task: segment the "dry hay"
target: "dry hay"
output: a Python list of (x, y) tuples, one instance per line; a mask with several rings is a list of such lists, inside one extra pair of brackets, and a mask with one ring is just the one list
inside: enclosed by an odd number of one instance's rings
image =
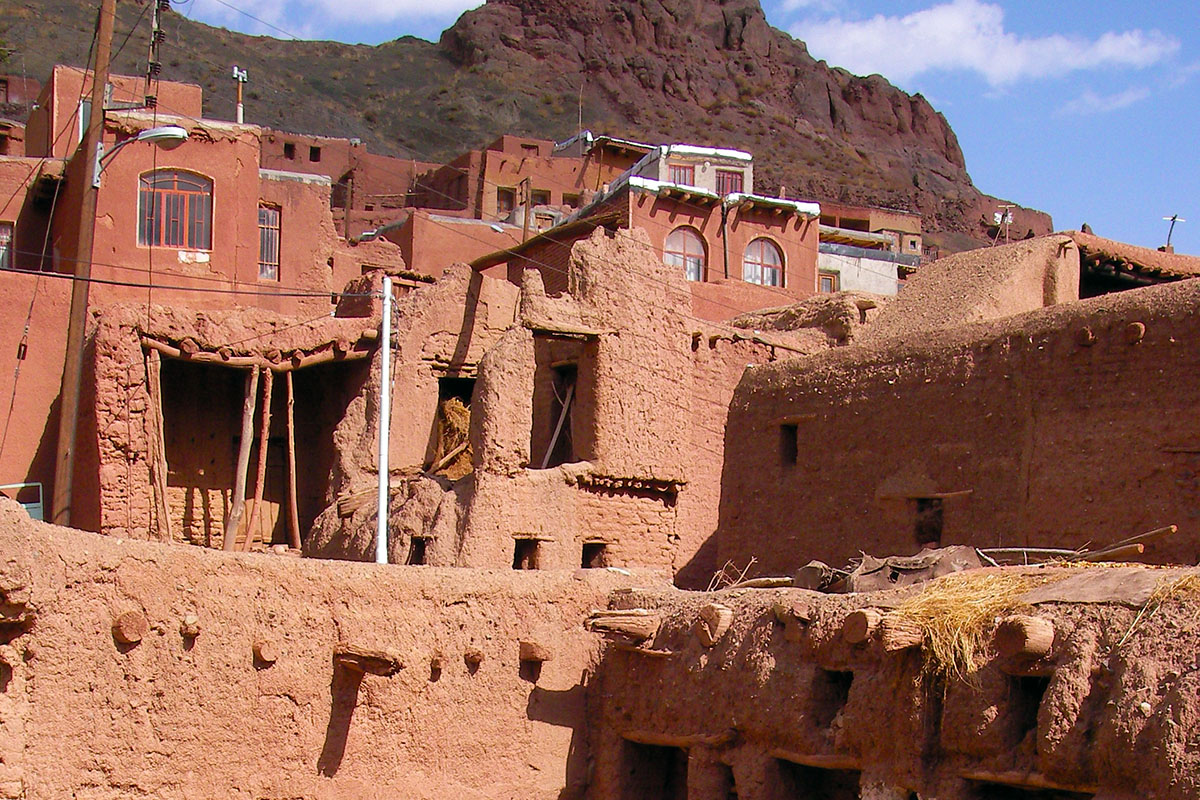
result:
[(730, 560), (719, 570), (715, 572), (710, 581), (706, 591), (710, 593), (739, 584), (746, 580), (746, 576), (757, 561), (756, 557), (751, 557), (745, 567), (740, 569)]
[(459, 447), (465, 446), (464, 450), (447, 464), (436, 471), (452, 480), (456, 480), (472, 472), (472, 454), (469, 444), (470, 408), (455, 396), (442, 401), (439, 405), (438, 418), (438, 442), (436, 463)]
[(1135, 617), (1129, 628), (1116, 645), (1118, 648), (1125, 644), (1136, 631), (1168, 600), (1186, 592), (1195, 593), (1200, 592), (1200, 574), (1192, 571), (1174, 580), (1163, 579), (1159, 581), (1151, 595)]
[(1047, 577), (997, 572), (967, 571), (946, 576), (927, 583), (922, 591), (900, 605), (893, 613), (918, 627), (923, 633), (924, 676), (945, 679), (954, 677), (965, 681), (978, 668), (988, 647), (997, 619), (1027, 606), (1019, 598), (1031, 589), (1048, 581)]

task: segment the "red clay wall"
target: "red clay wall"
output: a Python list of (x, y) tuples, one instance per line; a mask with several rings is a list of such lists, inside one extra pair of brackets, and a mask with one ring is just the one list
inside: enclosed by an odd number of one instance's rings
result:
[[(903, 553), (915, 551), (915, 498), (944, 496), (944, 545), (1069, 547), (1105, 543), (1160, 526), (1177, 523), (1181, 534), (1148, 549), (1150, 560), (1195, 563), (1200, 556), (1200, 516), (1197, 492), (1199, 424), (1192, 410), (1200, 400), (1195, 377), (1200, 359), (1190, 344), (1200, 333), (1194, 309), (1200, 301), (1200, 283), (1188, 281), (1047, 308), (987, 326), (971, 326), (925, 333), (918, 342), (893, 340), (839, 349), (805, 360), (750, 369), (735, 392), (728, 431), (719, 538), (720, 558), (742, 563), (755, 556), (762, 573), (786, 574), (814, 557), (839, 566), (860, 552)], [(795, 426), (797, 463), (788, 466), (781, 454), (782, 425)]]
[(514, 246), (520, 242), (522, 233), (519, 227), (503, 224), (499, 233), (488, 223), (481, 220), (455, 218), (416, 209), (402, 228), (389, 236), (397, 242), (407, 267), (413, 271), (436, 277), (452, 264), (469, 262), (481, 256)]
[[(56, 65), (38, 100), (39, 107), (31, 114), (26, 139), (26, 153), (31, 156), (70, 157), (79, 143), (79, 128), (78, 107), (81, 99), (90, 99), (92, 84), (90, 71), (62, 65)], [(202, 89), (196, 85), (165, 81), (158, 84), (158, 108), (163, 115), (179, 116), (197, 120), (202, 116)], [(108, 80), (113, 86), (112, 99), (113, 103), (142, 103), (144, 99), (145, 79), (140, 77), (113, 75)]]
[[(0, 586), (16, 624), (4, 626), (0, 655), (5, 671), (0, 706), (0, 797), (33, 800), (77, 796), (385, 798), (581, 798), (588, 779), (588, 687), (599, 644), (580, 624), (590, 608), (603, 606), (607, 592), (633, 580), (603, 570), (579, 577), (569, 573), (505, 573), (316, 562), (269, 555), (241, 555), (120, 540), (21, 522), (13, 506), (0, 502)], [(397, 653), (404, 668), (392, 678), (369, 675), (358, 679), (333, 664), (338, 642)], [(113, 618), (128, 611), (142, 616), (150, 627), (136, 646), (114, 641)], [(521, 640), (544, 644), (549, 660), (536, 668), (519, 662)], [(275, 646), (274, 662), (254, 657), (257, 641)], [(181, 625), (190, 614), (197, 618), (198, 637), (182, 636)], [(472, 670), (466, 661), (469, 652), (481, 659)]]
[[(3, 417), (3, 447), (0, 451), (0, 483), (42, 482), (47, 510), (52, 496), (58, 421), (58, 399), (66, 342), (66, 322), (69, 312), (71, 286), (69, 282), (48, 277), (0, 273), (0, 341), (5, 345), (0, 351), (0, 401)], [(24, 360), (18, 360), (18, 350), (28, 322), (28, 335)]]
[[(720, 206), (689, 203), (644, 193), (632, 193), (630, 226), (646, 229), (653, 252), (661, 259), (667, 236), (676, 228), (686, 226), (695, 230), (704, 240), (706, 249), (706, 270), (703, 284), (690, 282), (693, 315), (701, 319), (718, 321), (729, 319), (741, 313), (766, 307), (786, 305), (816, 292), (817, 222), (807, 217), (778, 215), (756, 211), (730, 210), (723, 238)], [(747, 244), (759, 237), (768, 238), (779, 246), (784, 256), (783, 287), (762, 286), (742, 281), (742, 263)], [(726, 248), (728, 252), (728, 277), (725, 262)]]
[[(1200, 797), (1200, 757), (1186, 726), (1197, 717), (1200, 680), (1192, 665), (1200, 636), (1195, 593), (1165, 591), (1179, 581), (1195, 581), (1195, 570), (1043, 570), (1023, 586), (1058, 579), (1059, 601), (1035, 602), (1031, 612), (1055, 634), (1045, 659), (1001, 658), (987, 646), (961, 675), (939, 676), (927, 645), (888, 651), (886, 636), (851, 645), (842, 634), (851, 611), (905, 619), (895, 608), (914, 598), (924, 602), (929, 638), (939, 620), (960, 624), (952, 604), (996, 603), (995, 589), (1022, 587), (1019, 568), (997, 573), (965, 573), (905, 590), (829, 596), (802, 590), (728, 590), (705, 595), (640, 591), (612, 596), (609, 607), (640, 608), (662, 620), (655, 634), (636, 649), (609, 646), (595, 681), (592, 800), (667, 798), (770, 800), (1062, 800)], [(704, 607), (728, 613), (728, 626), (706, 647)], [(1095, 578), (1107, 571), (1122, 589), (1085, 594), (1066, 588)], [(1154, 614), (1141, 614), (1138, 607), (1156, 587), (1166, 599)], [(990, 645), (992, 632), (986, 620), (978, 634)]]

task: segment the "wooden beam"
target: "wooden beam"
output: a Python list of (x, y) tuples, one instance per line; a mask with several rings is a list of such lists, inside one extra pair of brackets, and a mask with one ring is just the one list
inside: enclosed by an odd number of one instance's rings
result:
[(246, 536), (241, 548), (244, 552), (249, 550), (257, 523), (261, 514), (265, 485), (265, 478), (271, 418), (271, 410), (273, 375), (270, 370), (263, 370), (263, 395), (262, 418), (259, 442), (259, 448), (253, 504), (246, 530)]
[(248, 469), (255, 410), (257, 398), (259, 378), (259, 367), (249, 369), (247, 376), (239, 452), (235, 469), (235, 478), (234, 495), (229, 516), (226, 521), (223, 549), (229, 551), (234, 549), (237, 532), (244, 510), (246, 483), (246, 473)]
[(294, 549), (300, 550), (302, 546), (299, 527), (297, 493), (297, 476), (295, 450), (294, 409), (294, 389), (292, 372), (285, 372), (286, 394), (286, 418), (288, 502), (288, 525), (289, 545)]
[(162, 405), (161, 366), (161, 354), (156, 350), (150, 349), (147, 353), (147, 385), (149, 397), (148, 421), (149, 445), (148, 452), (155, 506), (155, 512), (158, 519), (158, 536), (161, 541), (168, 542), (172, 540), (167, 493), (167, 476), (168, 470), (165, 446), (165, 426)]
[(972, 770), (961, 773), (962, 778), (971, 781), (997, 784), (1026, 789), (1044, 789), (1054, 791), (1063, 791), (1076, 792), (1084, 794), (1095, 794), (1099, 792), (1099, 786), (1093, 784), (1077, 785), (1062, 784), (1048, 779), (1040, 773), (1027, 773), (1012, 771), (1000, 772), (977, 770)]
[(298, 350), (289, 359), (275, 362), (261, 356), (234, 356), (228, 347), (222, 347), (217, 352), (199, 351), (190, 355), (169, 344), (147, 336), (141, 336), (141, 342), (144, 347), (155, 350), (168, 357), (181, 358), (194, 363), (216, 364), (238, 368), (255, 367), (268, 368), (275, 372), (280, 373), (333, 361), (350, 361), (368, 358), (373, 352), (374, 347), (354, 347), (344, 351), (339, 350), (333, 344), (327, 349), (305, 354)]
[(335, 665), (351, 672), (362, 674), (371, 674), (389, 677), (403, 669), (403, 665), (397, 654), (387, 651), (371, 649), (343, 643), (338, 645), (333, 657)]
[(770, 750), (771, 757), (799, 765), (832, 770), (861, 770), (861, 760), (854, 756), (839, 754), (810, 754), (781, 749)]
[(684, 748), (696, 746), (721, 747), (732, 743), (737, 737), (736, 731), (730, 729), (718, 734), (676, 734), (651, 731), (626, 731), (620, 734), (622, 739), (639, 744)]

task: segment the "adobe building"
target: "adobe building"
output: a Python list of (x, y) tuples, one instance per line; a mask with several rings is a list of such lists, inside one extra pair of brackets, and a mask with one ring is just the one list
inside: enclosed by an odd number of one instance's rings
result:
[[(427, 275), (406, 265), (392, 242), (338, 237), (325, 176), (262, 168), (261, 129), (168, 112), (108, 111), (98, 210), (75, 521), (110, 536), (44, 525), (0, 497), (0, 797), (161, 796), (768, 800), (1110, 800), (1200, 798), (1194, 568), (992, 567), (877, 591), (830, 595), (793, 586), (792, 573), (815, 557), (840, 565), (860, 549), (907, 554), (924, 544), (1081, 545), (1173, 523), (1180, 531), (1146, 552), (1152, 561), (1196, 561), (1193, 356), (1198, 261), (1068, 233), (953, 257), (923, 268), (897, 298), (817, 290), (820, 207), (756, 194), (747, 153), (676, 145), (646, 151), (572, 220), (494, 255)], [(70, 138), (85, 81), (60, 72), (41, 117), (47, 158), (0, 158), (0, 177), (13, 191), (4, 320), (0, 372), (23, 427), (6, 429), (0, 468), (35, 480), (52, 442), (79, 198), (90, 160), (50, 146)], [(392, 385), (387, 505), (376, 509), (379, 396)], [(169, 121), (190, 134), (176, 151), (153, 151), (136, 133)], [(383, 276), (397, 284), (391, 341), (380, 341)], [(387, 515), (387, 564), (346, 563), (371, 558), (379, 512)]]
[(1193, 482), (1196, 390), (1196, 359), (1187, 344), (1197, 334), (1193, 309), (1200, 299), (1200, 261), (1071, 233), (951, 256), (924, 267), (851, 345), (808, 358), (748, 368), (730, 408), (718, 559), (743, 562), (752, 555), (766, 572), (787, 572), (814, 558), (840, 566), (868, 547), (884, 552), (911, 552), (928, 544), (1072, 549), (1174, 524), (1181, 535), (1155, 546), (1145, 557), (1164, 563), (1196, 563), (1200, 554)]
[(336, 228), (343, 238), (349, 239), (403, 219), (412, 203), (414, 183), (418, 177), (439, 166), (435, 163), (373, 154), (359, 139), (325, 137), (263, 128), (260, 144), (261, 167), (268, 169), (328, 176), (331, 181), (330, 202)]
[(676, 144), (655, 147), (568, 221), (506, 251), (476, 259), (472, 265), (498, 275), (502, 271), (513, 280), (528, 269), (539, 270), (551, 295), (565, 290), (566, 264), (573, 242), (599, 226), (623, 236), (632, 229), (645, 230), (654, 257), (686, 277), (692, 317), (713, 321), (727, 320), (745, 311), (788, 304), (817, 292), (816, 258), (819, 208), (818, 204), (754, 195), (752, 155), (741, 151)]
[[(253, 357), (264, 352), (278, 363), (308, 368), (313, 358), (353, 361), (364, 321), (339, 325), (326, 320), (345, 299), (343, 287), (366, 270), (393, 269), (402, 288), (425, 283), (406, 279), (397, 248), (383, 241), (352, 248), (337, 236), (329, 210), (330, 183), (325, 177), (260, 168), (260, 128), (200, 118), (200, 88), (162, 81), (156, 110), (146, 110), (143, 81), (114, 75), (104, 129), (104, 168), (100, 176), (91, 270), (89, 341), (76, 476), (78, 506), (74, 524), (93, 530), (145, 530), (144, 508), (127, 505), (127, 483), (149, 486), (153, 469), (145, 436), (148, 430), (158, 443), (166, 434), (154, 413), (161, 404), (143, 404), (155, 375), (149, 363), (163, 355), (168, 416), (173, 396), (193, 400), (204, 395), (171, 386), (175, 351), (192, 358), (198, 342), (212, 343), (214, 374), (240, 387), (249, 366), (269, 363)], [(90, 73), (58, 66), (47, 83), (28, 129), (30, 156), (0, 159), (0, 179), (6, 188), (0, 228), (8, 270), (3, 273), (6, 370), (2, 389), (14, 399), (0, 460), (0, 480), (31, 505), (39, 498), (46, 515), (52, 494), (58, 411), (72, 275), (78, 262), (79, 214), (84, 185), (92, 180), (92, 160), (77, 153), (80, 99), (90, 93)], [(164, 308), (188, 319), (195, 332), (152, 358), (155, 325)], [(168, 124), (184, 128), (189, 138), (173, 150), (163, 150), (136, 139), (138, 132)], [(124, 319), (123, 337), (101, 348), (105, 319)], [(273, 338), (269, 347), (254, 348), (277, 330), (297, 331), (297, 339)], [(214, 439), (215, 454), (234, 447), (235, 437)], [(200, 453), (184, 439), (178, 453), (192, 457)], [(142, 400), (129, 404), (133, 387), (140, 387)], [(272, 471), (283, 467), (276, 450)]]

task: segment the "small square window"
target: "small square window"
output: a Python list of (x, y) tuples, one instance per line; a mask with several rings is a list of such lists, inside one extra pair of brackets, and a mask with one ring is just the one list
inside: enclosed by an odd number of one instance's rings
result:
[(501, 187), (497, 189), (497, 212), (502, 218), (507, 216), (514, 210), (516, 194), (515, 189), (506, 187)]
[(295, 160), (296, 156), (296, 148), (294, 143), (290, 142), (286, 142), (283, 146), (283, 155), (285, 159), (291, 160)]
[(406, 561), (407, 565), (423, 565), (427, 564), (427, 551), (428, 539), (424, 537), (414, 537), (411, 539), (409, 551)]
[(596, 569), (603, 568), (608, 566), (607, 550), (607, 544), (603, 542), (585, 542), (582, 547), (582, 553), (581, 566), (585, 569)]
[(530, 199), (531, 205), (535, 206), (542, 205), (549, 205), (551, 201), (551, 196), (549, 191), (545, 190), (534, 190), (531, 192)]
[(573, 208), (578, 208), (581, 204), (581, 196), (578, 194), (572, 194), (564, 193), (563, 198), (563, 205)]
[(309, 146), (309, 158), (310, 162), (320, 162), (321, 158), (321, 148), (318, 146)]
[(840, 279), (838, 273), (826, 272), (820, 272), (818, 278), (818, 288), (820, 293), (834, 293), (840, 290)]
[(519, 538), (515, 540), (514, 549), (513, 570), (539, 570), (540, 542), (535, 538)]

